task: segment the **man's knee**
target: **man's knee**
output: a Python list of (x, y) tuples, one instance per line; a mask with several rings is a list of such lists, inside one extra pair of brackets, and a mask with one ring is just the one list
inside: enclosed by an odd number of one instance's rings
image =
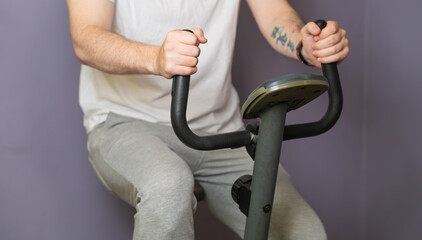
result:
[(172, 203), (168, 201), (171, 201), (176, 203), (180, 201), (189, 201), (193, 194), (194, 183), (194, 179), (190, 169), (176, 168), (166, 171), (159, 172), (151, 175), (153, 176), (148, 181), (148, 183), (142, 183), (139, 189), (139, 195), (141, 199), (154, 201), (158, 203), (163, 202), (167, 202), (168, 205)]

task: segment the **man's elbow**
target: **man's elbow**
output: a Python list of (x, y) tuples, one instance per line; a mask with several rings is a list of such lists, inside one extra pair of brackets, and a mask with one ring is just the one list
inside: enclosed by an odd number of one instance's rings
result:
[(87, 65), (88, 61), (88, 57), (86, 53), (81, 47), (77, 46), (77, 44), (73, 44), (74, 52), (77, 59), (81, 64)]
[(80, 63), (86, 65), (89, 60), (89, 53), (86, 51), (89, 49), (88, 45), (87, 45), (89, 41), (86, 40), (89, 40), (85, 37), (86, 33), (85, 28), (71, 28), (71, 38), (74, 51), (76, 57)]

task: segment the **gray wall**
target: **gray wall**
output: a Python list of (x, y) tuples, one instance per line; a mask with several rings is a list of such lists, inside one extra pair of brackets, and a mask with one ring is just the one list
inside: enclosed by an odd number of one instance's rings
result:
[[(338, 20), (348, 31), (351, 49), (350, 57), (339, 68), (342, 78), (345, 102), (343, 115), (332, 131), (319, 137), (285, 142), (281, 162), (289, 171), (297, 188), (319, 214), (325, 225), (330, 239), (359, 240), (422, 239), (422, 193), (421, 102), (418, 95), (422, 86), (419, 75), (421, 50), (417, 45), (422, 37), (417, 17), (422, 9), (422, 2), (417, 0), (397, 1), (366, 0), (346, 1), (320, 0), (317, 5), (315, 1), (296, 0), (291, 3), (309, 20), (321, 17)], [(130, 239), (132, 231), (132, 209), (106, 192), (94, 175), (88, 162), (85, 145), (86, 137), (81, 123), (82, 117), (77, 100), (79, 65), (73, 56), (68, 28), (67, 11), (64, 1), (43, 0), (37, 1), (14, 0), (0, 2), (0, 239), (11, 240), (34, 239)], [(261, 82), (285, 73), (309, 71), (319, 72), (275, 54), (259, 34), (248, 8), (242, 2), (233, 70), (234, 81), (243, 100)], [(217, 222), (201, 204), (196, 216), (197, 239), (238, 239)], [(326, 98), (324, 97), (299, 110), (288, 115), (288, 122), (299, 122), (317, 120), (325, 109)]]
[(421, 226), (422, 214), (422, 106), (421, 92), (422, 84), (421, 70), (422, 64), (421, 60), (422, 50), (419, 46), (422, 38), (420, 15), (422, 8), (422, 2), (417, 0), (395, 1), (372, 0), (365, 5), (368, 11), (366, 51), (364, 60), (366, 65), (364, 89), (365, 93), (365, 113), (364, 138), (366, 142), (364, 159), (365, 165), (365, 181), (366, 217), (367, 239), (422, 239), (422, 230)]

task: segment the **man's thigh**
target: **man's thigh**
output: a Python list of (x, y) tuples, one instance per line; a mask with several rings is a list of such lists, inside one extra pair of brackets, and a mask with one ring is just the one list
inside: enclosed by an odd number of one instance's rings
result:
[(187, 163), (176, 154), (162, 139), (159, 132), (155, 130), (145, 122), (120, 116), (110, 113), (105, 123), (98, 126), (89, 134), (88, 141), (88, 148), (91, 162), (96, 173), (108, 190), (134, 207), (143, 195), (152, 192), (156, 193), (157, 188), (161, 188), (163, 191), (167, 191), (159, 185), (161, 184), (165, 186), (174, 182), (187, 183), (193, 182), (193, 178), (191, 170)]

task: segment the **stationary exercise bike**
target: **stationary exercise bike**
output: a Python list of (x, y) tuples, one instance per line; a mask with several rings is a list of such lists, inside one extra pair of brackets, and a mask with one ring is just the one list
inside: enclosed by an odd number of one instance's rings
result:
[[(323, 76), (312, 74), (289, 74), (265, 82), (252, 92), (241, 109), (243, 118), (248, 119), (260, 118), (260, 123), (248, 125), (246, 130), (209, 136), (199, 136), (193, 133), (188, 126), (186, 119), (186, 113), (190, 76), (175, 76), (173, 80), (173, 87), (171, 109), (171, 118), (173, 129), (180, 140), (189, 147), (200, 150), (212, 150), (226, 148), (236, 148), (245, 146), (254, 161), (253, 178), (249, 175), (241, 176), (232, 186), (232, 196), (235, 202), (239, 204), (239, 208), (247, 217), (244, 240), (267, 240), (280, 154), (282, 141), (319, 135), (327, 131), (335, 124), (339, 117), (342, 109), (342, 92), (336, 62), (322, 65)], [(328, 108), (322, 119), (316, 122), (284, 126), (287, 112), (298, 108), (308, 103), (328, 90), (329, 100)], [(323, 19), (315, 22), (321, 30), (327, 25)]]

